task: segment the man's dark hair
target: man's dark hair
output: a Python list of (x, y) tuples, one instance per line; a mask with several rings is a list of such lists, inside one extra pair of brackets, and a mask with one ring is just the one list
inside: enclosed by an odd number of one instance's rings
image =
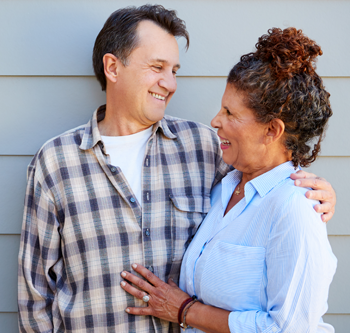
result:
[(153, 22), (175, 37), (182, 37), (186, 38), (186, 50), (189, 46), (189, 35), (186, 29), (185, 22), (177, 17), (176, 11), (166, 9), (160, 5), (150, 5), (149, 4), (138, 7), (133, 6), (120, 9), (114, 12), (110, 15), (96, 39), (93, 51), (93, 58), (92, 56), (94, 71), (96, 76), (101, 85), (102, 90), (106, 90), (106, 80), (104, 72), (103, 57), (107, 52), (115, 55), (120, 60), (125, 67), (128, 63), (128, 58), (133, 50), (137, 47), (138, 42), (136, 30), (139, 23), (144, 20), (148, 20)]

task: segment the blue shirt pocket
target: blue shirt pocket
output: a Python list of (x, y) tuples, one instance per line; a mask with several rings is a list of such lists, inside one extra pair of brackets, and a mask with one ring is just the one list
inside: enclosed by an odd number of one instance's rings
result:
[(232, 311), (261, 310), (260, 296), (261, 286), (265, 262), (265, 248), (261, 247), (242, 246), (222, 241), (217, 241), (212, 248), (210, 253), (207, 258), (200, 281), (201, 297), (204, 303)]

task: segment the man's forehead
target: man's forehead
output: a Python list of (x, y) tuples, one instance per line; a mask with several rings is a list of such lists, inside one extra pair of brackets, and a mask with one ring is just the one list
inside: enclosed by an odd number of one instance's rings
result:
[(179, 55), (178, 44), (176, 38), (166, 30), (154, 23), (148, 20), (140, 22), (137, 28), (137, 45), (134, 51), (138, 50), (139, 48), (139, 52), (144, 51), (149, 55), (149, 60), (157, 61), (166, 64), (173, 64), (171, 65), (178, 68), (180, 67), (179, 60)]

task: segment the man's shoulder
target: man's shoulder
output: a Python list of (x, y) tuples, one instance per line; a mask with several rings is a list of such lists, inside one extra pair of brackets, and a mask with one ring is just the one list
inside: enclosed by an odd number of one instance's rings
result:
[(46, 151), (59, 146), (63, 146), (62, 147), (71, 145), (76, 146), (80, 146), (82, 139), (84, 133), (86, 128), (86, 123), (85, 125), (81, 125), (66, 131), (46, 141), (41, 147), (38, 152), (39, 153), (43, 151)]
[(42, 168), (45, 164), (47, 166), (57, 161), (61, 155), (61, 157), (67, 153), (73, 152), (78, 150), (81, 144), (84, 132), (86, 128), (86, 123), (85, 125), (81, 125), (66, 131), (52, 138), (45, 142), (37, 152), (33, 158), (29, 166), (29, 170), (35, 168), (39, 163)]

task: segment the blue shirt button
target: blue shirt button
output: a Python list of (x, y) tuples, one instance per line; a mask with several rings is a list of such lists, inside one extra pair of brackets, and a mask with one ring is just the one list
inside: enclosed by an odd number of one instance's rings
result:
[(115, 173), (117, 170), (117, 168), (113, 166), (110, 168), (110, 169), (112, 173)]
[(131, 197), (130, 200), (130, 202), (135, 203), (136, 202), (135, 198)]
[(153, 266), (148, 266), (147, 269), (153, 273), (154, 271)]
[(146, 236), (150, 236), (150, 230), (148, 229), (146, 229), (145, 234)]

